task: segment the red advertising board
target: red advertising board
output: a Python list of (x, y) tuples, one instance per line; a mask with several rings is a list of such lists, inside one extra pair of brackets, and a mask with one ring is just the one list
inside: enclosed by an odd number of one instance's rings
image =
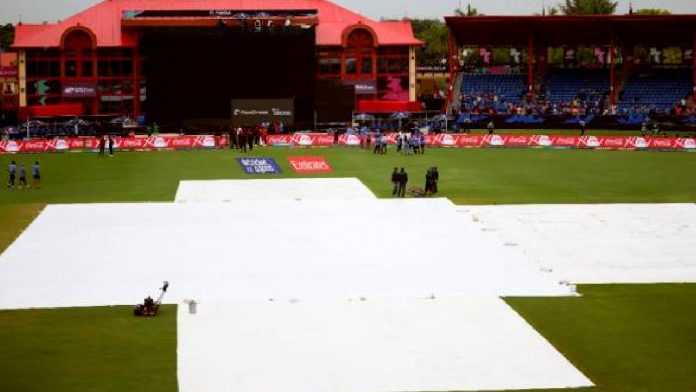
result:
[(329, 173), (333, 170), (324, 157), (320, 156), (298, 156), (296, 157), (289, 157), (287, 158), (294, 172), (299, 173)]
[[(145, 138), (134, 138), (114, 137), (114, 148), (121, 151), (128, 150), (186, 149), (211, 148), (227, 145), (227, 137), (222, 137), (208, 136), (157, 136)], [(16, 141), (0, 141), (0, 154), (7, 153), (29, 153), (75, 151), (82, 151), (95, 150), (99, 148), (99, 139), (95, 138), (74, 138), (72, 139), (32, 140), (26, 141), (22, 140)]]
[[(483, 148), (491, 147), (500, 148), (507, 147), (516, 148), (539, 147), (603, 149), (696, 151), (696, 139), (685, 138), (619, 136), (579, 136), (557, 135), (491, 135), (469, 134), (439, 134), (437, 135), (426, 135), (426, 145), (434, 147)], [(227, 145), (227, 136), (155, 136), (146, 138), (114, 138), (114, 147), (118, 150), (144, 150), (212, 148)], [(96, 138), (0, 141), (0, 153), (24, 153), (94, 150), (98, 148), (99, 142)], [(302, 147), (322, 147), (334, 145), (334, 135), (328, 134), (302, 133), (287, 135), (269, 135), (266, 143), (270, 145), (288, 145)], [(366, 143), (366, 136), (342, 134), (337, 140), (339, 146), (360, 146)], [(389, 144), (396, 144), (396, 134), (390, 132), (387, 136)]]

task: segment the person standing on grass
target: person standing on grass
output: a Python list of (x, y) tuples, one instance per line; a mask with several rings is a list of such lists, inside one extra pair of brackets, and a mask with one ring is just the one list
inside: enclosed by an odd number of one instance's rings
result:
[(33, 185), (35, 189), (39, 189), (40, 187), (40, 171), (39, 162), (37, 160), (32, 167), (32, 169)]
[(490, 135), (494, 134), (495, 130), (495, 126), (493, 121), (492, 120), (487, 124), (488, 134)]
[(403, 198), (405, 197), (406, 185), (407, 187), (408, 179), (408, 175), (403, 166), (400, 170), (399, 175), (399, 180), (398, 197)]
[(425, 181), (424, 196), (432, 195), (433, 175), (433, 168), (429, 168), (427, 172), (425, 177)]
[(109, 135), (108, 139), (108, 143), (109, 155), (111, 158), (113, 155), (113, 151), (114, 141), (113, 137)]
[(437, 168), (438, 167), (433, 167), (432, 170), (432, 177), (431, 194), (437, 194), (438, 192), (439, 172)]
[(8, 170), (9, 178), (8, 182), (7, 187), (13, 189), (15, 185), (15, 178), (17, 169), (15, 161), (13, 160), (8, 166)]
[(580, 133), (581, 136), (584, 136), (586, 131), (586, 122), (584, 120), (580, 120), (580, 122), (579, 123), (581, 132)]
[(28, 188), (27, 182), (26, 179), (26, 168), (24, 164), (21, 164), (18, 171), (19, 182), (18, 183), (18, 188)]
[(399, 190), (399, 183), (400, 178), (398, 170), (399, 169), (395, 167), (393, 171), (391, 176), (391, 180), (393, 187), (393, 189), (392, 196), (397, 197), (397, 194)]
[(104, 136), (102, 136), (99, 141), (99, 151), (98, 155), (100, 156), (104, 156), (106, 140), (105, 140)]
[(377, 133), (375, 137), (375, 144), (373, 152), (373, 154), (382, 153), (382, 147), (381, 145), (382, 141), (382, 137), (380, 133)]

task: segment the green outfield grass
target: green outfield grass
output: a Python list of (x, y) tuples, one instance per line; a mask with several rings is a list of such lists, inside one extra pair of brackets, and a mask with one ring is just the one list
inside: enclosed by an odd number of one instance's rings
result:
[[(410, 175), (409, 186), (424, 186), (424, 175), (429, 166), (439, 167), (441, 195), (461, 204), (565, 203), (670, 202), (696, 202), (696, 161), (696, 154), (690, 153), (525, 149), (428, 149), (425, 155), (402, 156), (391, 151), (386, 156), (375, 155), (364, 150), (344, 148), (302, 149), (265, 148), (246, 156), (264, 156), (276, 158), (285, 174), (261, 178), (296, 177), (290, 171), (285, 158), (289, 155), (325, 155), (334, 169), (333, 176), (359, 178), (380, 197), (389, 197), (391, 191), (390, 174), (393, 167), (405, 167)], [(0, 190), (0, 205), (90, 202), (145, 201), (172, 201), (180, 179), (208, 179), (253, 178), (242, 171), (233, 158), (241, 156), (228, 150), (212, 151), (121, 153), (112, 158), (98, 158), (95, 153), (0, 156), (0, 164), (4, 170), (11, 159), (30, 165), (37, 158), (42, 166), (43, 185), (40, 190)]]
[[(441, 173), (440, 194), (460, 204), (672, 202), (696, 202), (696, 153), (676, 153), (526, 149), (429, 149), (424, 156), (400, 156), (391, 151), (385, 156), (376, 156), (364, 150), (344, 148), (300, 149), (267, 148), (244, 156), (275, 157), (285, 172), (279, 176), (247, 176), (233, 159), (241, 155), (228, 151), (121, 153), (112, 158), (100, 158), (91, 153), (0, 156), (3, 171), (11, 159), (29, 165), (37, 159), (41, 162), (43, 182), (41, 190), (0, 188), (0, 251), (4, 250), (48, 203), (147, 201), (172, 201), (180, 179), (275, 178), (294, 177), (285, 159), (288, 155), (324, 155), (334, 168), (333, 177), (358, 177), (380, 197), (390, 197), (389, 175), (393, 167), (405, 167), (412, 177), (409, 186), (423, 186), (425, 170), (437, 165)], [(582, 298), (506, 298), (507, 302), (599, 386), (586, 391), (696, 391), (696, 285), (619, 285), (615, 286), (581, 286)], [(42, 310), (0, 311), (0, 392), (62, 391), (176, 391), (176, 308), (169, 307), (156, 319), (133, 318), (130, 307), (102, 307), (98, 308)]]
[(157, 318), (137, 318), (132, 315), (132, 308), (127, 306), (113, 307), (53, 309), (47, 310), (0, 311), (0, 392), (36, 392), (41, 391), (64, 392), (122, 392), (126, 391), (161, 392), (175, 392), (177, 388), (176, 335), (176, 306), (163, 306)]

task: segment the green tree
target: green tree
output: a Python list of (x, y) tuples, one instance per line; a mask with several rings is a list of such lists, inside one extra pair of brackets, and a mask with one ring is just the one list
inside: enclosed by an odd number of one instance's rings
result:
[(638, 10), (634, 12), (634, 14), (649, 15), (670, 15), (671, 13), (670, 11), (666, 9), (650, 8), (644, 8)]
[(558, 7), (563, 14), (570, 15), (592, 15), (613, 14), (616, 10), (618, 2), (607, 0), (565, 0), (565, 2), (558, 4)]
[(466, 8), (465, 9), (459, 8), (455, 9), (454, 12), (456, 16), (462, 16), (464, 17), (479, 16), (483, 14), (479, 14), (477, 8), (471, 6), (471, 4), (467, 4)]
[(448, 30), (446, 26), (442, 21), (435, 19), (414, 19), (410, 20), (415, 36), (420, 40), (424, 42), (425, 46), (418, 49), (417, 54), (417, 59), (421, 65), (433, 65), (448, 57)]
[(14, 40), (15, 28), (13, 24), (7, 24), (0, 26), (0, 51), (7, 51), (12, 44)]

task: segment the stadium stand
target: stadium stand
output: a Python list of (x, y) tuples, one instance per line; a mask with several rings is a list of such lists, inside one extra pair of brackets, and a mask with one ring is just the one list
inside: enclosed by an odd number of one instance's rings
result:
[(671, 70), (662, 70), (649, 73), (638, 73), (629, 77), (623, 88), (618, 107), (619, 113), (631, 116), (650, 113), (663, 114), (670, 114), (675, 106), (688, 95), (692, 88), (691, 76), (686, 72)]
[(556, 69), (548, 73), (543, 84), (545, 92), (546, 98), (550, 103), (561, 104), (576, 101), (596, 106), (608, 92), (609, 80), (609, 72), (605, 70), (579, 69)]
[(466, 74), (463, 78), (461, 90), (460, 106), (463, 111), (471, 112), (488, 113), (492, 111), (496, 113), (510, 113), (511, 106), (521, 106), (526, 90), (523, 76), (519, 74)]

